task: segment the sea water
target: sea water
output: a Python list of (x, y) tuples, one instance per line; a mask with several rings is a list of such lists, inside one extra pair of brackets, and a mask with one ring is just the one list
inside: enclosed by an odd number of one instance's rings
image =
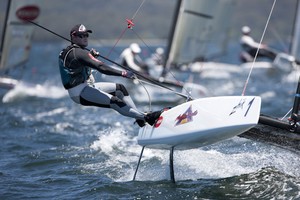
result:
[[(174, 151), (175, 184), (170, 181), (169, 160), (169, 151), (145, 149), (135, 181), (132, 181), (142, 147), (137, 144), (138, 125), (133, 124), (134, 120), (120, 115), (112, 110), (93, 107), (83, 107), (72, 102), (61, 85), (57, 63), (57, 55), (62, 47), (58, 45), (42, 44), (35, 44), (33, 48), (27, 70), (21, 84), (15, 89), (10, 92), (5, 101), (0, 104), (0, 145), (0, 199), (156, 199), (296, 199), (300, 199), (300, 155), (298, 151), (288, 150), (281, 147), (237, 137), (206, 147), (183, 151)], [(249, 84), (249, 93), (262, 95), (263, 103), (263, 111), (282, 116), (292, 106), (293, 94), (297, 79), (289, 81), (279, 78), (271, 83), (272, 78), (260, 77), (264, 81), (257, 80)], [(206, 80), (208, 88), (214, 88), (218, 91), (225, 91), (229, 94), (239, 94), (243, 86), (244, 80), (236, 78), (238, 82), (228, 82), (224, 85), (214, 85), (214, 81)], [(145, 111), (149, 109), (149, 104), (136, 104), (139, 109)], [(153, 104), (152, 109), (160, 109), (163, 105)], [(279, 87), (278, 83), (285, 84), (285, 87)], [(129, 92), (134, 94), (134, 86)], [(270, 81), (270, 85), (265, 84)]]

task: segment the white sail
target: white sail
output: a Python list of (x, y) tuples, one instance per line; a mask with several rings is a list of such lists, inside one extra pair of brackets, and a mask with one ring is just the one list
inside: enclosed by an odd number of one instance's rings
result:
[(36, 20), (39, 14), (40, 9), (37, 3), (40, 2), (37, 0), (12, 0), (8, 1), (7, 8), (7, 12), (6, 21), (4, 25), (0, 53), (1, 58), (0, 67), (0, 71), (24, 64), (28, 59), (31, 47), (31, 43), (34, 30), (34, 26), (25, 20)]
[(169, 50), (167, 65), (174, 64), (190, 63), (200, 58), (206, 58), (221, 53), (224, 49), (224, 41), (226, 41), (227, 33), (229, 29), (230, 17), (232, 13), (231, 11), (235, 3), (231, 0), (182, 0), (181, 2), (179, 11), (177, 17), (175, 29)]

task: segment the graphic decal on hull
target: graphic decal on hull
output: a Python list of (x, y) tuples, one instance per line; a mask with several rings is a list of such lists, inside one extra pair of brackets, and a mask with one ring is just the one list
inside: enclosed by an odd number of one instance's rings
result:
[(192, 105), (190, 105), (190, 107), (182, 114), (177, 117), (175, 121), (177, 121), (175, 125), (175, 126), (185, 124), (190, 122), (193, 121), (193, 116), (195, 116), (199, 113), (198, 112), (197, 110), (193, 112), (192, 109)]
[[(233, 109), (229, 115), (231, 115), (237, 112), (238, 109), (243, 110), (244, 105), (246, 101), (246, 99), (241, 99), (241, 101), (237, 104), (239, 105), (234, 106)], [(248, 103), (248, 107), (244, 115), (244, 117), (246, 117), (253, 103), (255, 98), (254, 98)]]

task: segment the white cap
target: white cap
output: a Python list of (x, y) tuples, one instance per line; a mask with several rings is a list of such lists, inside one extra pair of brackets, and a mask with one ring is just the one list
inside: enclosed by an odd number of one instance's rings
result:
[(132, 52), (136, 53), (140, 53), (141, 51), (141, 50), (138, 44), (137, 43), (132, 43), (130, 46), (130, 50), (131, 48)]
[(251, 32), (251, 29), (247, 26), (243, 26), (242, 28), (242, 32), (243, 34), (247, 34)]

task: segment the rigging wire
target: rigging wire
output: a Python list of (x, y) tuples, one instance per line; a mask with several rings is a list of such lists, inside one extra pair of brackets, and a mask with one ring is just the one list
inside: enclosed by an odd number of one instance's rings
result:
[(123, 36), (125, 33), (127, 29), (126, 27), (121, 33), (121, 34), (117, 39), (117, 40), (113, 46), (110, 50), (108, 54), (107, 55), (108, 58), (112, 52), (115, 48), (117, 44)]
[[(139, 83), (144, 89), (146, 92), (149, 102), (149, 111), (153, 110), (152, 109), (152, 102), (151, 97), (147, 89), (143, 83), (144, 82), (140, 79), (136, 78), (136, 79)], [(150, 84), (149, 82), (148, 84)]]
[[(126, 20), (128, 23), (128, 28), (130, 28), (133, 32), (143, 43), (152, 54), (154, 53), (151, 49), (143, 39), (144, 38), (140, 37), (138, 33), (133, 29), (134, 24), (133, 22), (133, 18), (134, 20), (136, 16), (145, 2), (147, 0), (143, 0), (143, 1), (140, 5), (138, 9), (136, 11), (131, 19), (132, 20)], [(169, 72), (176, 81), (177, 83), (182, 84), (175, 76), (170, 70)], [(185, 87), (183, 87), (183, 91), (184, 89), (188, 95), (189, 93)], [(187, 99), (192, 99), (192, 97), (190, 96), (188, 96)], [(155, 86), (157, 85), (152, 85)], [(158, 87), (160, 87), (159, 85)]]
[[(179, 92), (172, 90), (173, 93), (185, 98), (188, 100), (190, 100), (193, 98), (189, 95), (185, 95)], [(164, 88), (163, 85), (159, 85), (152, 83), (139, 79), (137, 80), (140, 82), (145, 83), (149, 85), (161, 88)]]
[(138, 13), (145, 2), (147, 0), (143, 0), (143, 1), (139, 6), (135, 12), (132, 18), (130, 19), (126, 19), (127, 23), (127, 27), (125, 28), (124, 29), (121, 33), (121, 34), (117, 39), (117, 40), (109, 52), (108, 55), (109, 56), (112, 51), (116, 46), (122, 38), (125, 33), (128, 29), (132, 29), (134, 25), (133, 21)]
[(133, 29), (134, 24), (133, 22), (133, 18), (134, 20), (136, 16), (145, 2), (147, 0), (143, 0), (143, 1), (139, 6), (133, 15), (131, 19), (126, 19), (127, 23), (127, 27), (125, 28), (124, 29), (121, 33), (121, 34), (117, 39), (117, 40), (109, 52), (107, 56), (108, 58), (109, 56), (113, 50), (122, 38), (125, 33), (128, 29)]
[(283, 120), (292, 112), (293, 108), (293, 107), (280, 119)]
[[(135, 31), (133, 30), (135, 29), (131, 29), (136, 36), (140, 39), (150, 52), (153, 54), (153, 51), (151, 49), (143, 39), (143, 38), (139, 36), (139, 34)], [(173, 73), (169, 70), (168, 73), (170, 73), (175, 80), (178, 84), (183, 85), (181, 81), (179, 81)], [(190, 92), (184, 87), (181, 88), (188, 94), (190, 94)], [(186, 99), (192, 99), (192, 96), (190, 96)]]
[[(135, 18), (142, 7), (146, 0), (143, 0), (142, 2), (137, 9), (133, 15), (131, 19), (126, 19), (127, 25), (121, 33), (121, 34), (117, 39), (115, 43), (109, 52), (107, 56), (108, 57), (119, 42), (122, 38), (127, 30), (129, 29), (133, 30), (133, 28), (135, 24), (133, 23), (133, 19), (135, 19)], [(147, 89), (143, 84), (141, 80), (137, 77), (135, 79), (137, 80), (139, 84), (143, 87), (147, 94), (149, 103), (149, 109), (151, 112), (151, 98), (149, 93)]]
[(280, 45), (283, 49), (283, 51), (287, 53), (289, 52), (289, 48), (288, 45), (286, 45), (282, 37), (281, 37), (276, 29), (272, 27), (270, 27), (271, 31), (276, 39), (277, 39)]
[(253, 61), (251, 66), (250, 71), (246, 80), (245, 83), (242, 94), (243, 97), (245, 94), (245, 93), (249, 80), (257, 58), (259, 50), (260, 50), (260, 47), (262, 42), (267, 28), (272, 14), (276, 3), (276, 0), (274, 0), (269, 15), (265, 26), (264, 29), (262, 36), (260, 40), (259, 45), (257, 50)]
[(135, 18), (138, 13), (145, 2), (147, 0), (143, 0), (143, 2), (141, 3), (139, 7), (134, 14), (132, 18), (132, 20)]
[[(133, 21), (136, 17), (139, 12), (146, 1), (147, 0), (143, 0), (133, 15), (131, 19), (126, 19), (127, 25), (127, 27), (123, 30), (121, 34), (118, 38), (114, 45), (111, 49), (108, 55), (109, 56), (112, 51), (112, 49), (114, 49), (124, 35), (125, 33), (128, 29), (132, 30), (134, 34), (138, 37), (149, 50), (149, 51), (153, 53), (151, 49), (147, 44), (137, 33), (133, 28), (135, 25)], [(143, 84), (144, 83), (150, 84), (148, 83), (150, 82), (143, 81), (137, 77), (136, 78), (136, 79), (140, 85), (144, 88), (147, 94), (149, 101), (149, 108), (151, 111), (151, 100), (150, 95), (147, 89)], [(179, 93), (169, 88), (167, 88), (171, 91), (176, 94), (186, 98), (188, 100), (192, 99), (193, 98), (189, 95), (189, 96), (184, 95), (181, 93)], [(161, 84), (153, 83), (155, 82), (148, 80), (150, 79), (145, 79), (151, 82), (153, 86), (160, 87), (162, 88), (162, 86)], [(173, 74), (171, 73), (174, 78), (177, 82), (181, 84), (181, 82), (177, 80)], [(186, 88), (183, 87), (187, 94), (190, 94), (189, 93)], [(142, 77), (144, 76), (139, 76)]]

